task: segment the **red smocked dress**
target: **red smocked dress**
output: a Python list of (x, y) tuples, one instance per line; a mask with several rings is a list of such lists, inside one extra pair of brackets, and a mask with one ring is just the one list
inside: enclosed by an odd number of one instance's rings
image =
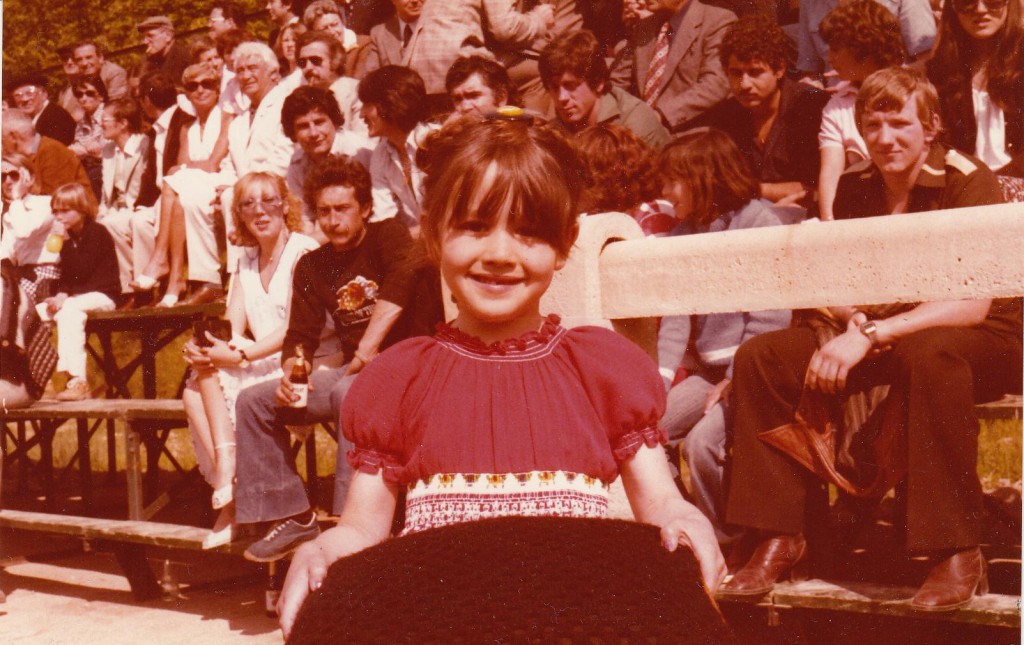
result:
[(384, 479), (407, 488), (405, 533), (497, 516), (555, 516), (600, 517), (606, 515), (609, 485), (619, 473), (619, 463), (633, 456), (643, 444), (653, 447), (666, 441), (657, 424), (665, 409), (665, 391), (653, 361), (637, 346), (612, 331), (595, 327), (563, 328), (552, 314), (539, 331), (488, 346), (450, 326), (442, 326), (434, 337), (418, 337), (398, 343), (365, 368), (346, 395), (340, 418), (344, 434), (356, 447), (346, 455), (353, 468), (371, 474), (383, 469)]

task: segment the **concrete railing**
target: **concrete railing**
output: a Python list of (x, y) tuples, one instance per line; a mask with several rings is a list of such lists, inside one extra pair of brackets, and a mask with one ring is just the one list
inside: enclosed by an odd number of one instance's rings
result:
[(653, 325), (631, 319), (679, 314), (898, 302), (1024, 296), (1024, 203), (1017, 203), (836, 222), (821, 222), (667, 238), (645, 238), (633, 220), (624, 214), (612, 213), (582, 218), (580, 237), (564, 270), (557, 275), (541, 309), (561, 313), (566, 325), (594, 324), (618, 329), (650, 349)]

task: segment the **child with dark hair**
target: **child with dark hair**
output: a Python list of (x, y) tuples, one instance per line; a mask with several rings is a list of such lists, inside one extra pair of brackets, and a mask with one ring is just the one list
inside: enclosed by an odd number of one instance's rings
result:
[(890, 11), (874, 0), (853, 0), (837, 7), (824, 17), (820, 31), (828, 46), (828, 59), (841, 81), (823, 110), (818, 140), (820, 151), (820, 166), (818, 186), (819, 209), (821, 220), (833, 220), (833, 203), (840, 176), (846, 167), (867, 158), (866, 146), (854, 120), (854, 104), (859, 86), (869, 75), (878, 70), (903, 64), (907, 57), (898, 22)]
[[(758, 334), (787, 327), (792, 316), (789, 310), (762, 311), (690, 316), (669, 316), (662, 319), (658, 337), (659, 368), (668, 394), (667, 408), (660, 422), (669, 436), (670, 445), (679, 445), (690, 470), (690, 487), (697, 506), (713, 522), (720, 544), (733, 544), (740, 534), (724, 524), (724, 479), (733, 357), (741, 344)], [(712, 129), (687, 132), (663, 150), (657, 162), (664, 186), (664, 197), (672, 202), (679, 222), (672, 235), (694, 234), (778, 225), (783, 222), (781, 209), (761, 197), (758, 183), (737, 147), (726, 134)], [(680, 366), (686, 367), (687, 375), (682, 381), (674, 382)]]
[(296, 552), (278, 607), (286, 636), (302, 603), (321, 584), (331, 563), (388, 539), (400, 491), (406, 491), (404, 535), (465, 522), (520, 516), (604, 517), (608, 504), (608, 484), (620, 474), (638, 521), (658, 526), (661, 544), (671, 552), (683, 545), (695, 553), (707, 591), (712, 594), (726, 573), (710, 524), (675, 488), (661, 444), (665, 438), (658, 425), (665, 399), (654, 366), (640, 348), (609, 330), (593, 327), (564, 328), (556, 315), (541, 314), (541, 300), (557, 270), (563, 266), (576, 239), (582, 169), (571, 144), (552, 127), (517, 118), (456, 122), (435, 135), (421, 155), (427, 186), (422, 238), (459, 306), (458, 315), (432, 337), (411, 339), (382, 354), (356, 381), (340, 413), (344, 435), (355, 444), (348, 458), (355, 472), (339, 525)]

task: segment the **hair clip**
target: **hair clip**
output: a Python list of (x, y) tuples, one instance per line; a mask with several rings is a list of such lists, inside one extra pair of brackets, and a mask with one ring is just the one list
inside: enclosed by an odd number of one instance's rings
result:
[(535, 121), (535, 116), (527, 113), (524, 109), (517, 106), (506, 105), (498, 108), (493, 112), (489, 113), (485, 118), (490, 121), (517, 121), (526, 123), (532, 125)]

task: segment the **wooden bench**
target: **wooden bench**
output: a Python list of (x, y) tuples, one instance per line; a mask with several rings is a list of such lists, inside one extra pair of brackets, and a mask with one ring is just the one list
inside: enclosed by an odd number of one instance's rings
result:
[(1004, 419), (1022, 421), (1022, 396), (1017, 394), (1008, 394), (998, 401), (982, 404), (975, 406), (975, 411), (979, 419), (995, 420)]
[[(160, 583), (149, 564), (146, 547), (162, 547), (173, 549), (201, 550), (203, 541), (209, 530), (191, 526), (134, 520), (113, 520), (76, 516), (8, 510), (0, 510), (0, 527), (17, 530), (41, 532), (68, 536), (82, 539), (89, 549), (112, 552), (126, 577), (135, 598), (140, 601), (155, 598), (162, 594), (162, 585), (177, 585), (169, 569), (164, 572)], [(239, 555), (246, 549), (248, 542), (237, 541), (210, 551)]]
[[(226, 309), (223, 303), (206, 304), (163, 308), (150, 307), (128, 310), (90, 313), (86, 325), (86, 334), (95, 334), (99, 342), (99, 348), (87, 343), (87, 350), (95, 359), (103, 372), (108, 388), (107, 397), (112, 398), (131, 398), (128, 388), (128, 381), (135, 372), (141, 369), (143, 388), (143, 398), (156, 398), (156, 354), (182, 334), (191, 329), (194, 321), (207, 316), (221, 316)], [(114, 350), (113, 333), (138, 332), (140, 340), (140, 351), (138, 355), (123, 365), (119, 365)], [(177, 393), (180, 398), (181, 390), (180, 385)]]
[[(149, 519), (167, 500), (160, 498), (144, 509), (144, 493), (156, 490), (159, 458), (164, 455), (178, 471), (184, 472), (182, 466), (167, 449), (166, 442), (171, 429), (185, 427), (187, 423), (183, 403), (179, 400), (94, 399), (76, 402), (40, 401), (27, 408), (7, 410), (0, 409), (0, 422), (3, 426), (4, 445), (11, 444), (12, 449), (5, 452), (5, 460), (9, 465), (20, 461), (22, 474), (34, 467), (41, 472), (47, 509), (54, 507), (53, 442), (57, 429), (66, 422), (74, 420), (78, 429), (76, 452), (64, 472), (78, 463), (84, 500), (88, 503), (91, 492), (91, 467), (89, 441), (104, 422), (118, 422), (124, 434), (124, 453), (127, 478), (127, 517), (133, 520)], [(38, 465), (32, 464), (27, 452), (36, 446), (40, 447), (41, 455)], [(144, 491), (141, 446), (146, 446), (146, 491)]]

